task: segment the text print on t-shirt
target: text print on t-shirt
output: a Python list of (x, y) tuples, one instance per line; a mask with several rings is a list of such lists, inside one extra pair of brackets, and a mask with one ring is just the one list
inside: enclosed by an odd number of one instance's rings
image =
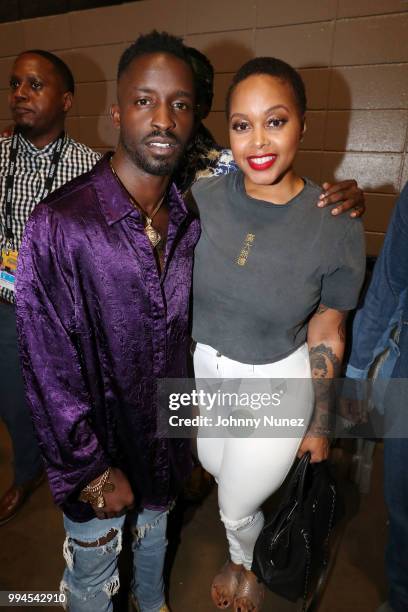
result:
[(237, 258), (236, 263), (241, 266), (245, 266), (251, 249), (253, 245), (255, 238), (255, 234), (251, 233), (248, 233), (245, 238), (240, 252)]

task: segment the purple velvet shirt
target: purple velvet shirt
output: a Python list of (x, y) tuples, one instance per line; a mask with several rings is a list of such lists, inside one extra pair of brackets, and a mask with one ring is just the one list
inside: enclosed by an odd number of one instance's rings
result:
[(182, 377), (186, 375), (189, 301), (194, 247), (199, 237), (199, 221), (191, 216), (173, 185), (169, 199), (169, 224), (165, 266), (160, 278), (150, 244), (144, 233), (142, 219), (113, 175), (106, 157), (89, 172), (62, 187), (37, 206), (27, 225), (20, 253), (16, 287), (17, 316), (23, 371), (28, 399), (47, 468), (51, 489), (56, 502), (72, 520), (82, 521), (94, 517), (90, 505), (76, 501), (80, 490), (109, 466), (118, 466), (126, 472), (140, 505), (153, 508), (165, 507), (174, 496), (190, 468), (189, 440), (170, 440), (155, 438), (156, 422), (155, 379), (165, 377)]

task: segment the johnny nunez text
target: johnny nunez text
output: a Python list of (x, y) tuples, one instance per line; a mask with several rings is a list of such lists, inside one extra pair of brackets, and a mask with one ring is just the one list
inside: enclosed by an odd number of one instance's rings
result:
[(301, 428), (305, 427), (305, 418), (284, 418), (265, 415), (262, 417), (239, 417), (232, 414), (225, 417), (219, 416), (216, 418), (200, 415), (193, 417), (180, 417), (176, 415), (169, 416), (169, 425), (173, 427), (248, 427), (257, 429), (262, 425), (265, 427), (292, 427)]

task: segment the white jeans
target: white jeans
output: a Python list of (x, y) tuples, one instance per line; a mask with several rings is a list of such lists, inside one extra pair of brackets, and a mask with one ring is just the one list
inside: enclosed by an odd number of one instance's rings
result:
[[(254, 545), (264, 523), (264, 517), (259, 507), (283, 482), (294, 461), (306, 428), (296, 437), (284, 438), (276, 437), (218, 438), (198, 437), (197, 444), (199, 459), (204, 468), (215, 477), (218, 484), (218, 499), (221, 518), (225, 526), (232, 562), (239, 564), (243, 564), (247, 569), (251, 569)], [(300, 379), (311, 378), (308, 350), (306, 343), (288, 357), (274, 363), (263, 365), (253, 365), (240, 363), (221, 355), (209, 345), (198, 344), (194, 353), (194, 365), (197, 387), (200, 388), (200, 379)], [(303, 392), (293, 399), (300, 404), (296, 408), (296, 413), (304, 418), (306, 426), (313, 412), (313, 394), (311, 381), (302, 387)]]

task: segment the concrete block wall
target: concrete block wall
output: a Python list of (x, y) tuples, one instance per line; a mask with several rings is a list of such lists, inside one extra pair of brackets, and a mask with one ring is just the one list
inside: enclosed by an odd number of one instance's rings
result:
[(275, 55), (291, 63), (301, 72), (306, 84), (308, 96), (308, 129), (297, 160), (298, 170), (318, 182), (322, 181), (354, 177), (365, 190), (368, 209), (364, 220), (367, 239), (367, 253), (376, 255), (380, 249), (396, 196), (408, 179), (408, 0), (301, 0), (208, 0), (204, 3), (194, 0), (143, 0), (120, 5), (0, 24), (0, 127), (10, 124), (7, 102), (8, 74), (14, 58), (22, 49), (38, 47), (54, 51), (64, 59), (73, 70), (77, 85), (75, 103), (68, 121), (69, 130), (73, 137), (103, 152), (115, 145), (117, 134), (111, 125), (108, 113), (115, 96), (115, 76), (118, 59), (124, 48), (140, 33), (156, 28), (182, 35), (188, 44), (196, 47), (208, 55), (216, 70), (214, 106), (206, 124), (222, 144), (229, 144), (224, 113), (224, 97), (232, 75), (244, 61), (257, 55)]

